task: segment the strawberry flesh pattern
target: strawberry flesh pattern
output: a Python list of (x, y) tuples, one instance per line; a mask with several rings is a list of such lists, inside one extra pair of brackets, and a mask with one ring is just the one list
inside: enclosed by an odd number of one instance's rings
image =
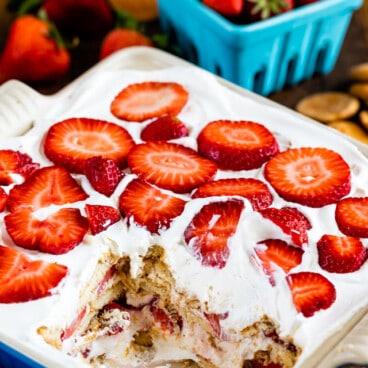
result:
[(86, 118), (70, 118), (57, 123), (52, 126), (46, 134), (44, 146), (44, 151), (47, 158), (55, 164), (64, 167), (71, 172), (80, 173), (84, 173), (85, 162), (89, 157), (100, 156), (114, 160), (120, 168), (126, 167), (126, 157), (129, 151), (135, 145), (133, 139), (126, 129), (114, 123), (101, 120)]
[(188, 147), (179, 144), (162, 141), (150, 141), (143, 144), (139, 144), (132, 148), (128, 156), (128, 165), (131, 171), (139, 177), (161, 188), (171, 190), (178, 193), (187, 193), (194, 189), (199, 185), (211, 180), (215, 175), (217, 171), (217, 167), (215, 163), (207, 159), (202, 157), (194, 150)]
[(287, 276), (287, 281), (292, 294), (294, 304), (298, 311), (302, 313), (306, 317), (311, 317), (319, 310), (328, 308), (332, 305), (336, 298), (336, 290), (333, 284), (324, 276), (318, 273), (304, 271), (291, 274)]
[(138, 224), (147, 228), (151, 233), (156, 234), (162, 229), (168, 228), (172, 220), (181, 214), (184, 208), (186, 202), (183, 199), (175, 197), (165, 193), (148, 183), (139, 179), (135, 179), (129, 183), (119, 198), (119, 208), (123, 216)]
[(33, 260), (27, 257), (23, 252), (6, 246), (0, 245), (0, 303), (19, 303), (39, 299), (53, 294), (52, 290), (56, 288), (61, 281), (67, 274), (68, 270), (67, 267), (56, 263), (50, 263), (40, 260)]
[(219, 167), (224, 170), (247, 170), (256, 169), (262, 166), (268, 159), (279, 151), (278, 143), (273, 135), (265, 126), (255, 122), (249, 121), (241, 121), (219, 120), (208, 123), (199, 134), (197, 139), (198, 147), (198, 152), (202, 155), (216, 162)]
[(171, 82), (143, 82), (130, 85), (119, 92), (112, 102), (110, 108), (112, 114), (120, 119), (128, 121), (142, 122), (146, 120), (168, 114), (178, 115), (187, 103), (188, 97), (188, 92), (180, 84)]
[(342, 233), (348, 236), (357, 237), (368, 238), (368, 197), (361, 197), (357, 198), (347, 197), (338, 202), (336, 206), (335, 215), (335, 219), (339, 229)]
[(257, 211), (264, 209), (271, 205), (273, 201), (273, 196), (265, 183), (260, 180), (251, 178), (232, 178), (230, 179), (221, 179), (208, 182), (199, 186), (192, 195), (192, 198), (202, 198), (212, 196), (240, 196), (249, 200), (254, 210)]
[(279, 153), (272, 157), (265, 165), (264, 174), (266, 179), (276, 191), (280, 197), (290, 202), (295, 202), (307, 206), (317, 208), (335, 203), (350, 192), (351, 188), (351, 177), (349, 165), (345, 161), (339, 154), (331, 150), (324, 148), (301, 147), (287, 150)]
[(196, 259), (200, 260), (202, 265), (205, 266), (221, 268), (225, 267), (228, 258), (230, 254), (230, 250), (228, 242), (230, 237), (235, 233), (244, 205), (243, 201), (236, 199), (231, 199), (224, 202), (213, 202), (207, 205), (203, 206), (201, 210), (196, 214), (184, 232), (184, 236), (186, 244), (193, 254)]
[(307, 217), (303, 214), (296, 208), (292, 207), (274, 208), (270, 207), (260, 211), (260, 212), (264, 218), (268, 219), (273, 222), (283, 230), (286, 234), (290, 236), (294, 244), (301, 247), (308, 242), (308, 236), (307, 231), (311, 229), (311, 225)]
[(359, 270), (366, 260), (368, 255), (367, 250), (359, 238), (329, 235), (323, 235), (317, 243), (318, 257), (318, 262), (322, 269), (334, 273), (350, 273)]

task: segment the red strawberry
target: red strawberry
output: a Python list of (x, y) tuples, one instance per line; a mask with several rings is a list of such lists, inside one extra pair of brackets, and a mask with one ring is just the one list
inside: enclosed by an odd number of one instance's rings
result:
[(77, 246), (83, 239), (88, 230), (89, 225), (87, 219), (81, 215), (79, 210), (74, 208), (63, 208), (54, 213), (49, 215), (44, 219), (39, 219), (28, 209), (21, 208), (10, 213), (4, 217), (7, 232), (15, 244), (21, 247), (32, 250), (38, 250), (42, 252), (54, 254), (63, 254), (68, 252)]
[(221, 268), (225, 267), (230, 251), (228, 243), (229, 238), (235, 233), (244, 205), (243, 201), (236, 199), (231, 199), (224, 202), (213, 202), (203, 206), (201, 210), (196, 214), (184, 232), (185, 241), (196, 259), (200, 260), (203, 266), (207, 266)]
[(91, 231), (93, 235), (97, 234), (105, 230), (112, 225), (120, 220), (120, 215), (119, 211), (115, 208), (110, 206), (102, 205), (98, 205), (86, 204), (85, 208)]
[(150, 312), (152, 313), (153, 321), (159, 325), (161, 330), (170, 333), (168, 334), (173, 334), (175, 330), (175, 321), (172, 320), (168, 312), (161, 308), (155, 303), (153, 303), (150, 307)]
[(4, 210), (7, 205), (8, 195), (3, 188), (0, 187), (0, 212), (4, 211)]
[(242, 196), (250, 201), (254, 210), (258, 211), (266, 208), (273, 202), (273, 198), (266, 184), (257, 179), (251, 178), (231, 178), (227, 179), (221, 179), (212, 181), (205, 183), (198, 187), (196, 191), (193, 193), (192, 198), (200, 198), (212, 196)]
[(90, 183), (95, 190), (104, 195), (108, 197), (112, 195), (123, 176), (123, 174), (114, 160), (99, 156), (95, 156), (90, 158), (86, 160), (84, 172)]
[(146, 143), (136, 145), (130, 152), (128, 156), (128, 165), (133, 173), (145, 180), (162, 188), (171, 190), (180, 193), (185, 193), (190, 191), (213, 178), (217, 171), (215, 163), (198, 155), (193, 149), (174, 143), (170, 143), (163, 141), (150, 141)]
[(302, 204), (306, 206), (315, 207), (320, 207), (337, 202), (341, 198), (349, 193), (351, 188), (351, 184), (350, 167), (339, 154), (329, 149), (323, 148), (302, 147), (289, 149), (274, 156), (266, 163), (264, 173), (265, 177), (281, 197), (288, 201)]
[(14, 182), (12, 178), (11, 178), (10, 174), (17, 174), (21, 175), (26, 178), (35, 170), (40, 166), (38, 163), (33, 163), (32, 159), (29, 155), (22, 153), (18, 151), (8, 150), (0, 150), (0, 185), (8, 185)]
[(246, 22), (254, 22), (266, 19), (285, 12), (292, 10), (294, 7), (294, 0), (244, 0), (244, 10), (243, 12)]
[(311, 230), (311, 225), (307, 217), (296, 208), (290, 207), (284, 207), (280, 209), (270, 207), (260, 211), (263, 217), (268, 219), (273, 222), (282, 229), (284, 233), (291, 236), (291, 238), (294, 244), (300, 247), (308, 242), (308, 237), (307, 230)]
[(104, 37), (101, 44), (99, 59), (101, 60), (105, 58), (115, 52), (129, 47), (136, 46), (147, 46), (152, 47), (153, 43), (150, 38), (149, 38), (139, 31), (138, 30), (123, 28), (115, 28), (107, 33)]
[(111, 302), (104, 306), (102, 310), (99, 311), (98, 319), (99, 321), (100, 331), (103, 331), (103, 336), (113, 336), (118, 334), (124, 331), (129, 324), (130, 316), (129, 312), (117, 303), (115, 302)]
[(58, 43), (52, 36), (52, 28), (50, 24), (32, 15), (23, 15), (16, 18), (11, 25), (6, 42), (5, 47), (0, 58), (0, 83), (10, 79), (18, 79), (25, 82), (39, 82), (57, 80), (66, 74), (70, 67), (70, 55), (66, 48)]
[(297, 311), (302, 313), (306, 317), (310, 317), (322, 309), (327, 309), (335, 302), (336, 296), (336, 291), (334, 285), (329, 280), (319, 273), (309, 272), (298, 272), (287, 276), (287, 282), (291, 291), (293, 302)]
[(88, 35), (101, 35), (106, 33), (113, 26), (113, 12), (108, 0), (43, 0), (43, 7), (45, 10), (49, 19), (55, 23), (64, 33), (74, 33), (85, 36)]
[(34, 210), (54, 204), (55, 205), (60, 205), (70, 203), (74, 203), (88, 198), (88, 196), (66, 170), (60, 167), (51, 166), (39, 169), (32, 174), (24, 183), (14, 186), (10, 191), (7, 205), (10, 211), (14, 211), (20, 208), (27, 208), (30, 210)]
[(180, 84), (173, 82), (143, 82), (129, 85), (118, 93), (112, 102), (110, 108), (113, 115), (120, 119), (139, 122), (167, 114), (178, 115), (186, 104), (189, 96), (188, 92)]
[(117, 273), (117, 269), (116, 265), (112, 265), (107, 271), (102, 279), (101, 278), (96, 289), (96, 292), (97, 296), (100, 296), (106, 289), (112, 279), (116, 274)]
[(181, 199), (162, 192), (148, 183), (139, 179), (133, 179), (127, 186), (119, 198), (119, 208), (123, 216), (127, 217), (136, 223), (147, 228), (152, 233), (157, 233), (162, 229), (169, 227), (173, 219), (181, 214), (184, 208), (186, 202)]
[(347, 236), (367, 238), (368, 236), (368, 197), (349, 197), (341, 200), (337, 203), (335, 212), (335, 216), (336, 222), (340, 231)]
[(301, 264), (304, 251), (300, 248), (295, 247), (288, 244), (285, 241), (277, 239), (268, 239), (257, 243), (261, 245), (255, 248), (255, 252), (260, 260), (264, 271), (266, 275), (270, 277), (271, 284), (274, 285), (274, 281), (272, 277), (272, 274), (274, 270), (274, 264), (281, 268), (286, 274), (292, 269)]
[(131, 148), (134, 146), (134, 142), (127, 130), (116, 124), (106, 121), (87, 118), (71, 118), (54, 124), (48, 131), (45, 138), (44, 148), (46, 156), (53, 162), (58, 165), (65, 167), (72, 172), (83, 173), (85, 162), (89, 157), (100, 156), (115, 160), (119, 167), (123, 168), (126, 164), (126, 157)]
[(214, 331), (217, 337), (218, 337), (223, 340), (226, 340), (227, 337), (222, 329), (221, 324), (221, 320), (223, 320), (227, 318), (228, 317), (228, 313), (218, 314), (212, 314), (204, 313), (204, 315), (210, 324)]
[(60, 337), (62, 341), (63, 341), (71, 337), (76, 331), (81, 324), (84, 318), (87, 314), (87, 307), (84, 307), (78, 315), (64, 331), (62, 332)]
[(189, 130), (180, 119), (172, 115), (164, 115), (157, 118), (151, 122), (142, 130), (141, 135), (141, 139), (145, 141), (154, 140), (169, 140), (189, 136)]
[(244, 0), (202, 0), (203, 4), (223, 15), (230, 16), (237, 15), (241, 13), (243, 6), (243, 4)]
[(278, 143), (272, 133), (264, 126), (258, 123), (247, 121), (216, 120), (207, 124), (200, 133), (197, 138), (198, 146), (198, 150), (200, 154), (212, 160), (218, 164), (219, 168), (226, 170), (247, 170), (259, 168), (265, 162), (273, 155), (279, 151)]
[(67, 274), (68, 270), (66, 266), (55, 263), (50, 263), (40, 260), (33, 260), (27, 257), (25, 254), (18, 250), (0, 245), (0, 303), (20, 303), (38, 299), (52, 295), (53, 291)]
[(329, 272), (338, 273), (350, 273), (359, 270), (366, 260), (367, 260), (368, 254), (367, 250), (360, 240), (360, 239), (352, 237), (347, 237), (331, 235), (323, 235), (317, 243), (318, 256), (319, 256), (318, 262), (321, 268)]

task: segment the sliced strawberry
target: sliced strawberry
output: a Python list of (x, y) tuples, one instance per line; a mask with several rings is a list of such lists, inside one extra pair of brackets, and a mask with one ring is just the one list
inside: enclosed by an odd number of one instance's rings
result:
[(119, 198), (119, 208), (123, 216), (127, 217), (139, 225), (144, 226), (152, 233), (157, 233), (162, 229), (169, 228), (172, 220), (183, 212), (186, 203), (184, 200), (165, 193), (146, 182), (139, 179), (133, 179), (127, 186)]
[(311, 207), (320, 207), (337, 202), (341, 198), (349, 193), (351, 188), (351, 180), (350, 167), (339, 154), (329, 149), (323, 148), (302, 147), (289, 149), (274, 156), (266, 163), (264, 173), (265, 177), (281, 197), (287, 201), (299, 203)]
[(100, 193), (110, 197), (123, 177), (123, 174), (114, 160), (100, 156), (96, 156), (90, 158), (86, 160), (85, 164), (84, 173), (88, 179), (93, 188)]
[(3, 188), (0, 187), (0, 212), (4, 211), (4, 210), (7, 205), (8, 195)]
[(68, 203), (72, 203), (86, 199), (88, 196), (72, 177), (66, 169), (59, 167), (51, 166), (39, 169), (36, 171), (27, 179), (22, 184), (14, 186), (10, 191), (7, 205), (10, 211), (14, 211), (22, 207), (34, 210), (54, 204), (55, 205), (60, 205)]
[(229, 314), (228, 312), (222, 314), (204, 313), (204, 315), (210, 324), (216, 335), (218, 337), (223, 340), (226, 340), (226, 335), (223, 330), (221, 326), (221, 320), (223, 320), (227, 318)]
[(71, 337), (76, 331), (81, 324), (87, 314), (87, 307), (83, 307), (81, 311), (77, 316), (66, 329), (62, 332), (60, 337), (61, 339), (61, 341), (63, 341)]
[(83, 173), (84, 164), (87, 159), (96, 156), (102, 156), (106, 158), (113, 159), (121, 168), (125, 167), (127, 154), (134, 145), (134, 141), (126, 129), (116, 124), (106, 121), (87, 118), (70, 118), (55, 124), (50, 128), (45, 137), (44, 150), (47, 157), (57, 165), (63, 166), (72, 172)]
[(0, 245), (0, 303), (16, 303), (25, 302), (42, 298), (53, 294), (53, 289), (55, 289), (66, 275), (69, 270), (66, 266), (55, 263), (50, 263), (40, 260), (33, 260), (29, 258), (22, 252), (18, 250)]
[(18, 151), (8, 150), (0, 150), (0, 185), (8, 185), (14, 182), (12, 178), (11, 178), (10, 174), (17, 174), (21, 175), (26, 178), (36, 169), (40, 166), (38, 163), (34, 163), (29, 155), (22, 153)]
[(194, 217), (184, 232), (184, 240), (196, 259), (200, 260), (203, 266), (207, 266), (221, 268), (225, 267), (230, 251), (228, 244), (229, 238), (235, 233), (244, 205), (243, 201), (236, 199), (229, 199), (228, 201), (220, 202), (213, 202), (203, 206), (199, 212)]
[(130, 316), (129, 312), (117, 303), (115, 302), (111, 302), (104, 306), (102, 310), (99, 311), (98, 317), (100, 334), (103, 336), (113, 336), (123, 332), (130, 323)]
[(141, 135), (141, 140), (146, 141), (155, 140), (153, 141), (162, 140), (170, 140), (185, 137), (189, 135), (189, 130), (185, 125), (178, 117), (171, 115), (164, 115), (157, 118), (151, 122), (142, 130)]
[(177, 331), (181, 330), (182, 324), (182, 319), (176, 310), (170, 311), (170, 312), (166, 310), (159, 307), (158, 303), (153, 302), (150, 307), (150, 311), (152, 315), (154, 322), (159, 325), (161, 330), (170, 334), (173, 334), (177, 329)]
[(178, 115), (186, 104), (188, 100), (189, 95), (182, 85), (174, 82), (156, 82), (152, 81), (132, 84), (121, 90), (111, 103), (110, 109), (112, 114), (118, 118), (123, 120), (141, 122), (145, 120), (161, 116), (167, 114)]
[(264, 125), (250, 121), (241, 121), (217, 120), (209, 123), (205, 126), (197, 137), (198, 149), (199, 153), (217, 163), (220, 168), (226, 170), (247, 170), (259, 168), (264, 163), (272, 156), (279, 151), (279, 146), (274, 136)]
[(171, 190), (180, 193), (185, 193), (190, 191), (213, 178), (217, 171), (217, 166), (213, 162), (198, 155), (196, 151), (188, 147), (174, 143), (170, 143), (163, 141), (150, 141), (146, 143), (136, 145), (130, 152), (128, 156), (128, 164), (132, 172), (145, 180), (162, 188)]
[(97, 296), (100, 296), (105, 290), (107, 286), (112, 279), (116, 274), (117, 273), (117, 269), (116, 265), (112, 265), (107, 271), (102, 279), (100, 280), (96, 289), (96, 292)]
[(63, 254), (70, 251), (82, 241), (88, 229), (88, 222), (86, 218), (81, 215), (79, 209), (69, 208), (63, 208), (43, 219), (38, 219), (30, 210), (21, 208), (6, 215), (4, 219), (7, 231), (9, 235), (16, 245), (27, 249), (36, 250), (47, 253), (56, 254)]
[(297, 273), (289, 274), (287, 277), (287, 282), (291, 291), (293, 302), (297, 311), (302, 313), (306, 317), (310, 317), (322, 309), (327, 309), (335, 302), (336, 296), (336, 291), (334, 285), (325, 277), (319, 273), (311, 272), (299, 272)]
[(198, 187), (196, 191), (192, 194), (192, 198), (200, 198), (212, 196), (241, 196), (249, 200), (254, 210), (258, 211), (266, 208), (271, 205), (273, 201), (273, 197), (265, 183), (257, 179), (251, 178), (228, 178), (226, 179), (221, 179), (212, 181), (205, 183)]
[(367, 259), (368, 255), (367, 250), (359, 238), (330, 235), (323, 235), (317, 243), (318, 257), (319, 255), (318, 262), (321, 268), (329, 272), (338, 273), (348, 273), (356, 271), (360, 269)]
[(271, 284), (275, 285), (272, 275), (275, 270), (274, 265), (276, 265), (282, 269), (286, 273), (301, 264), (304, 251), (300, 248), (295, 247), (290, 245), (284, 241), (279, 239), (266, 239), (266, 240), (259, 242), (257, 247), (255, 248), (255, 252), (260, 261), (261, 261), (262, 267), (266, 275), (270, 277)]
[(115, 208), (110, 206), (102, 205), (98, 205), (86, 204), (85, 208), (91, 231), (93, 235), (94, 235), (106, 230), (109, 227), (120, 220), (120, 215), (119, 211)]
[(260, 211), (263, 217), (273, 222), (282, 229), (284, 233), (291, 236), (291, 239), (294, 244), (300, 247), (308, 242), (308, 236), (307, 231), (312, 228), (308, 218), (296, 208), (292, 207), (284, 207), (280, 209), (271, 207), (265, 209)]
[(223, 15), (230, 16), (238, 15), (241, 13), (243, 6), (244, 0), (202, 0), (203, 4), (204, 4), (210, 8)]
[(336, 222), (340, 231), (347, 236), (367, 238), (368, 236), (368, 197), (349, 197), (341, 200), (337, 203), (335, 212), (335, 216)]

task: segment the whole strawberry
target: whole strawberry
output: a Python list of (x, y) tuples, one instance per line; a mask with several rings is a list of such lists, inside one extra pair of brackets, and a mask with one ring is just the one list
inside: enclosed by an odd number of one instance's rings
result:
[(141, 32), (137, 30), (125, 28), (115, 28), (107, 33), (103, 39), (101, 44), (100, 53), (100, 59), (104, 59), (111, 54), (119, 50), (134, 46), (148, 46), (152, 47), (153, 43), (150, 39)]
[(248, 23), (266, 19), (279, 14), (292, 10), (294, 7), (294, 0), (244, 0), (243, 12), (245, 21)]
[(70, 67), (70, 55), (67, 49), (61, 43), (56, 34), (55, 30), (51, 24), (33, 15), (22, 15), (15, 19), (11, 25), (9, 30), (4, 49), (0, 57), (0, 83), (10, 79), (18, 79), (25, 82), (43, 82), (56, 80), (66, 74)]
[(113, 27), (113, 11), (108, 1), (109, 0), (43, 0), (43, 7), (45, 10), (49, 19), (56, 24), (60, 31), (74, 33), (80, 35), (102, 35)]

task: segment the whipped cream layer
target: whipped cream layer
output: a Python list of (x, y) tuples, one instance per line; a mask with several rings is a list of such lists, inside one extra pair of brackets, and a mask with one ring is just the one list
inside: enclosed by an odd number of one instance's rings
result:
[[(323, 275), (334, 284), (336, 291), (336, 300), (330, 308), (318, 312), (312, 317), (306, 318), (295, 310), (283, 271), (275, 273), (276, 287), (272, 286), (264, 273), (254, 259), (254, 247), (257, 242), (269, 238), (289, 239), (278, 226), (261, 218), (260, 214), (252, 210), (251, 205), (244, 198), (245, 206), (237, 230), (229, 242), (230, 255), (225, 267), (221, 269), (203, 266), (193, 256), (185, 245), (182, 235), (189, 222), (204, 204), (216, 201), (225, 201), (227, 197), (214, 197), (190, 200), (189, 195), (176, 195), (188, 201), (182, 215), (174, 220), (169, 229), (154, 236), (142, 227), (130, 223), (129, 230), (124, 220), (111, 226), (108, 230), (95, 236), (87, 235), (81, 244), (65, 255), (52, 255), (21, 249), (32, 258), (41, 259), (66, 265), (70, 272), (51, 297), (25, 303), (13, 304), (0, 304), (0, 338), (10, 343), (15, 342), (22, 351), (32, 350), (44, 362), (58, 366), (83, 366), (82, 362), (74, 359), (46, 344), (35, 330), (41, 325), (59, 324), (66, 327), (75, 316), (81, 290), (91, 277), (101, 255), (112, 249), (115, 254), (130, 256), (133, 276), (139, 272), (142, 256), (152, 244), (161, 244), (166, 250), (166, 260), (176, 280), (177, 289), (199, 300), (207, 313), (225, 313), (229, 316), (220, 322), (230, 337), (266, 315), (279, 324), (281, 336), (292, 336), (295, 343), (303, 349), (296, 367), (310, 367), (306, 360), (318, 350), (329, 337), (340, 331), (355, 316), (368, 307), (368, 267), (367, 263), (358, 271), (347, 274), (327, 273), (319, 267), (316, 243), (323, 234), (342, 235), (335, 224), (334, 217), (335, 205), (328, 205), (322, 208), (310, 208), (282, 200), (269, 185), (274, 198), (272, 206), (278, 208), (287, 205), (299, 208), (311, 223), (312, 229), (308, 231), (309, 243), (304, 248), (303, 262), (292, 271), (314, 271)], [(349, 196), (368, 196), (368, 161), (358, 149), (343, 137), (327, 128), (309, 123), (296, 114), (264, 104), (248, 97), (240, 95), (219, 84), (216, 78), (199, 70), (188, 67), (173, 67), (157, 71), (102, 71), (77, 84), (68, 95), (55, 96), (30, 131), (23, 136), (0, 139), (0, 149), (12, 149), (27, 153), (44, 167), (52, 164), (43, 153), (43, 139), (49, 127), (59, 121), (72, 117), (86, 117), (114, 122), (127, 129), (136, 143), (142, 143), (139, 136), (141, 129), (149, 122), (139, 123), (125, 122), (114, 117), (110, 111), (110, 103), (119, 91), (130, 84), (145, 81), (173, 81), (181, 84), (189, 93), (188, 103), (178, 116), (190, 130), (190, 136), (175, 141), (196, 150), (196, 138), (201, 129), (210, 121), (220, 119), (256, 121), (264, 125), (274, 134), (282, 151), (290, 147), (327, 147), (339, 153), (350, 166), (352, 178), (352, 188)], [(136, 177), (128, 172), (110, 198), (95, 192), (83, 175), (73, 175), (89, 196), (87, 200), (63, 206), (79, 208), (85, 216), (84, 207), (86, 203), (103, 204), (118, 207), (118, 199), (125, 186)], [(267, 183), (261, 169), (246, 171), (218, 171), (215, 179), (233, 177), (255, 177)], [(8, 246), (14, 246), (1, 221), (1, 243)], [(173, 349), (171, 358), (176, 358), (177, 352)], [(366, 238), (361, 240), (368, 247)], [(170, 358), (169, 352), (164, 357)]]

